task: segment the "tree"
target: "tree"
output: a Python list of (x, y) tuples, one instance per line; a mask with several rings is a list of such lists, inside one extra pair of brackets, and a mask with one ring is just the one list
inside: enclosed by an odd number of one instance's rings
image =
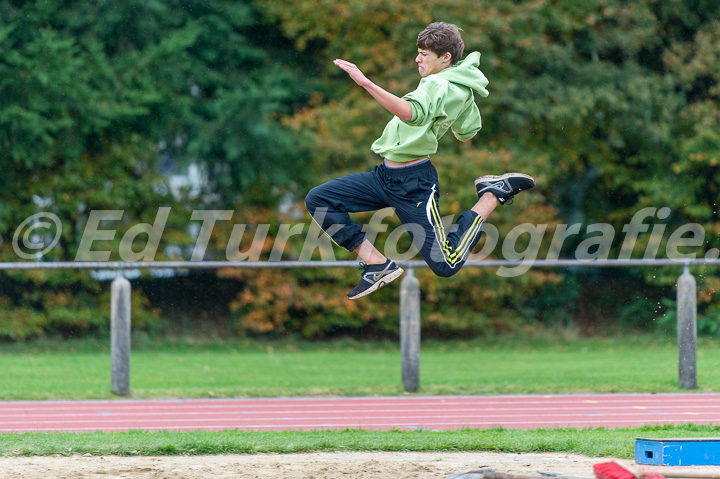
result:
[[(89, 213), (94, 210), (121, 209), (125, 214), (109, 247), (118, 260), (118, 243), (124, 232), (139, 222), (151, 222), (161, 206), (173, 207), (157, 260), (162, 258), (165, 245), (190, 243), (188, 226), (192, 205), (233, 208), (239, 197), (252, 198), (255, 203), (271, 204), (306, 178), (303, 139), (282, 125), (282, 117), (307, 96), (307, 86), (289, 81), (293, 73), (272, 58), (275, 51), (283, 50), (271, 28), (262, 24), (251, 2), (212, 1), (208, 2), (24, 2), (0, 1), (0, 147), (5, 154), (0, 159), (0, 226), (3, 260), (16, 261), (12, 238), (16, 227), (39, 210), (55, 213), (64, 225), (60, 242), (44, 260), (74, 260)], [(11, 275), (17, 280), (33, 283), (34, 295), (19, 286), (3, 301), (10, 306), (44, 308), (53, 289), (64, 288), (76, 303), (83, 290), (96, 291), (95, 283), (84, 273), (43, 273)], [(204, 167), (208, 178), (205, 192), (193, 201), (172, 195), (164, 173), (181, 170), (193, 162)], [(44, 287), (45, 297), (37, 296)]]

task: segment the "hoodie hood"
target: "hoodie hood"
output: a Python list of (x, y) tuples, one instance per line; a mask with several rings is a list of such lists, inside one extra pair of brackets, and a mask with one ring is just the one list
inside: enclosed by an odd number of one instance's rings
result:
[(479, 68), (481, 54), (478, 52), (472, 52), (466, 56), (466, 58), (457, 62), (454, 66), (446, 68), (435, 74), (453, 83), (461, 85), (470, 88), (483, 97), (487, 97), (490, 94), (486, 88), (489, 82), (485, 76)]

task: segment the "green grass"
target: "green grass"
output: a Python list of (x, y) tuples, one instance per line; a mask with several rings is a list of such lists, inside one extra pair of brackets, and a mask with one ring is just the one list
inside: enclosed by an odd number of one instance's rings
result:
[[(131, 362), (131, 391), (134, 398), (169, 397), (291, 396), (306, 395), (386, 395), (402, 393), (399, 349), (395, 342), (363, 342), (346, 340), (326, 343), (291, 341), (135, 341)], [(557, 340), (533, 340), (510, 338), (480, 341), (424, 342), (421, 354), (421, 388), (418, 394), (493, 394), (615, 392), (677, 392), (677, 348), (673, 339), (634, 336), (623, 338)], [(107, 343), (94, 341), (41, 342), (28, 345), (0, 344), (0, 400), (39, 399), (93, 399), (110, 397), (110, 356)], [(720, 350), (716, 341), (700, 340), (698, 357), (698, 381), (701, 391), (720, 391), (720, 375), (714, 374), (720, 364)]]
[(0, 456), (71, 454), (116, 455), (187, 455), (245, 453), (293, 453), (323, 451), (469, 451), (485, 450), (499, 452), (569, 452), (593, 457), (610, 456), (621, 458), (633, 458), (634, 441), (638, 437), (706, 437), (720, 434), (720, 426), (650, 426), (641, 428), (516, 430), (503, 429), (443, 431), (380, 431), (346, 430), (270, 432), (265, 431), (177, 432), (153, 432), (133, 431), (117, 433), (85, 433), (81, 434), (51, 433), (0, 434)]

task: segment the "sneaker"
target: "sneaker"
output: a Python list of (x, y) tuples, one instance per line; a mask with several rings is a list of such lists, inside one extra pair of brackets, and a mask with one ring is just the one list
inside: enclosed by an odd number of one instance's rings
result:
[(360, 261), (360, 265), (363, 270), (360, 280), (356, 287), (351, 290), (347, 295), (349, 299), (353, 300), (367, 295), (371, 293), (401, 276), (404, 271), (393, 261), (389, 259), (383, 264), (369, 265)]
[(499, 176), (487, 175), (479, 177), (474, 181), (477, 191), (478, 197), (481, 197), (484, 193), (489, 192), (493, 193), (501, 204), (505, 204), (512, 199), (519, 192), (533, 188), (537, 184), (531, 176), (519, 173), (507, 173)]

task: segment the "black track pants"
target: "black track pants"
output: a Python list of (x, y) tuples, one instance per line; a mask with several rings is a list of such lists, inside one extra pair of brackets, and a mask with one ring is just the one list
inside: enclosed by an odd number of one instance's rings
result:
[(382, 164), (375, 166), (372, 172), (351, 174), (330, 181), (314, 188), (308, 194), (305, 201), (308, 211), (326, 234), (337, 244), (350, 251), (358, 247), (366, 237), (360, 226), (353, 222), (348, 213), (378, 210), (387, 207), (393, 207), (397, 216), (406, 227), (421, 255), (436, 275), (446, 277), (456, 274), (465, 262), (469, 253), (477, 243), (481, 235), (483, 218), (473, 211), (463, 211), (449, 232), (445, 231), (438, 205), (439, 192), (437, 172), (430, 160), (407, 167), (401, 168), (389, 168)]

